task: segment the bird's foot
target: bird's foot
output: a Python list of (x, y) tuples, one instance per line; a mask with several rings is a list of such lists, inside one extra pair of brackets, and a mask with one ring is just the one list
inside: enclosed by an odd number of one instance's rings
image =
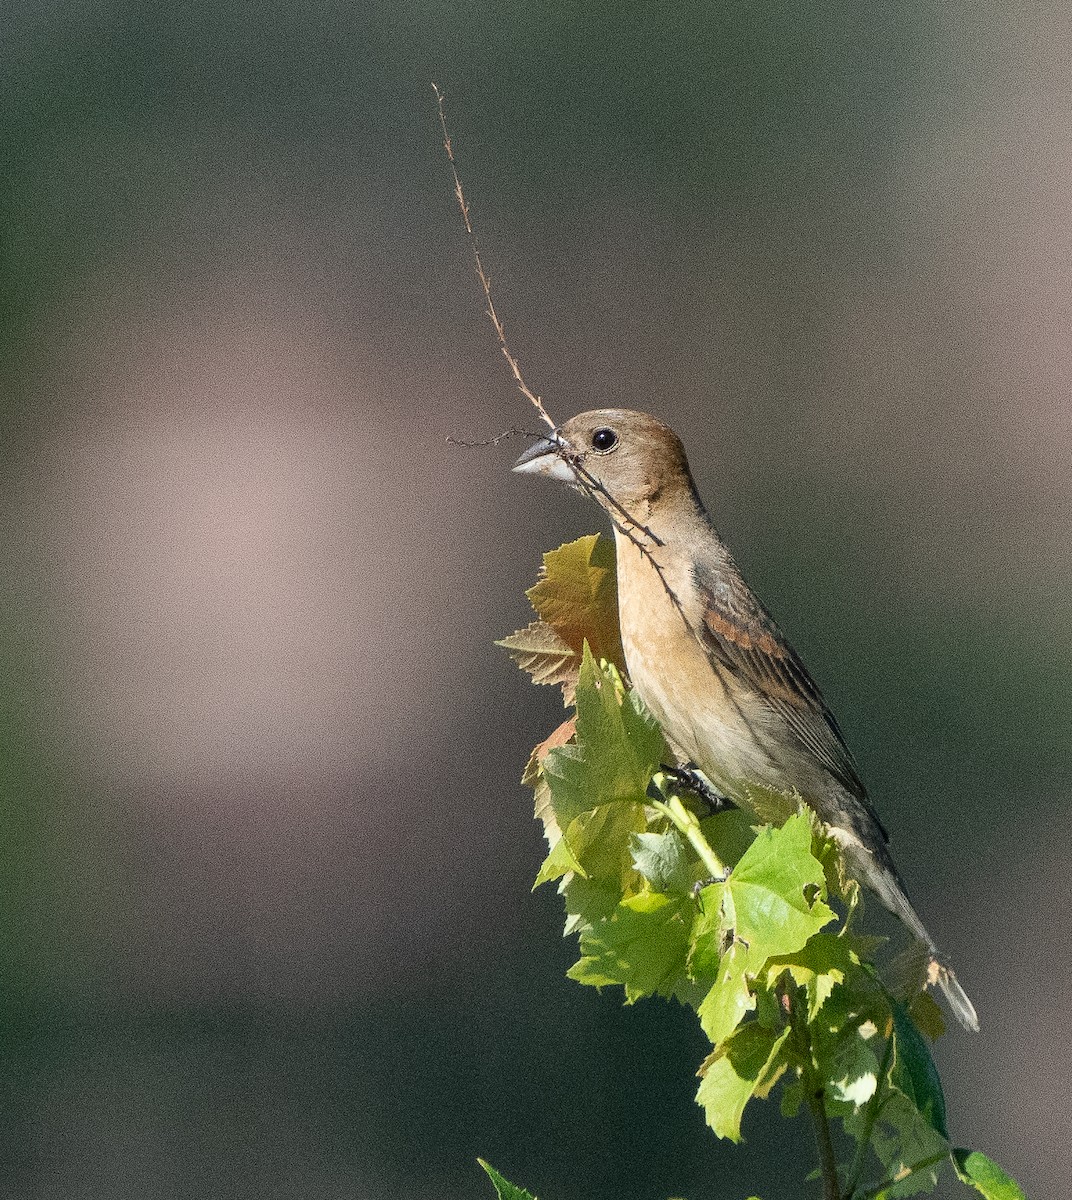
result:
[(671, 766), (663, 764), (659, 769), (680, 787), (691, 792), (704, 802), (708, 808), (708, 816), (736, 807), (733, 801), (715, 790), (710, 783), (696, 768), (689, 766)]
[(726, 883), (730, 876), (731, 872), (728, 867), (722, 874), (702, 879), (693, 884), (692, 889), (692, 895), (693, 899), (699, 902), (701, 894), (706, 887), (713, 885)]

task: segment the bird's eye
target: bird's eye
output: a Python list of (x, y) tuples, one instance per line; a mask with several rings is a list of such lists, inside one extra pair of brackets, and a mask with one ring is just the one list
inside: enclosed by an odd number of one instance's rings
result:
[(606, 453), (613, 449), (618, 443), (618, 436), (611, 428), (600, 428), (595, 431), (592, 436), (592, 446), (595, 451), (599, 453)]

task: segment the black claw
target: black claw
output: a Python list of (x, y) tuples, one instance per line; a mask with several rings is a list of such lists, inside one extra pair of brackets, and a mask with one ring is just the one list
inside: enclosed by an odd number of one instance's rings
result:
[(715, 791), (696, 769), (689, 766), (675, 766), (661, 765), (660, 770), (671, 778), (681, 787), (699, 797), (708, 807), (710, 815), (737, 807), (729, 798)]
[(728, 867), (721, 875), (713, 876), (700, 880), (693, 884), (691, 891), (692, 899), (699, 905), (701, 894), (706, 887), (716, 884), (723, 884), (727, 882), (731, 875), (731, 871)]

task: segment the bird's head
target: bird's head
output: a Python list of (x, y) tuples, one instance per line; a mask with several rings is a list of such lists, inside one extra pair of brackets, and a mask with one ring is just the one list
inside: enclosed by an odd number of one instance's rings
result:
[(650, 516), (654, 506), (693, 496), (694, 490), (682, 442), (665, 423), (646, 413), (620, 409), (600, 409), (579, 414), (562, 425), (551, 438), (541, 439), (522, 454), (512, 470), (520, 473), (549, 476), (592, 494), (604, 507), (612, 510), (616, 507), (644, 520)]

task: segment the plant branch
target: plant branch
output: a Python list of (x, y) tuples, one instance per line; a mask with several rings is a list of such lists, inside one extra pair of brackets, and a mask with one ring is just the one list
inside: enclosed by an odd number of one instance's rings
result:
[(476, 240), (468, 204), (465, 198), (454, 154), (445, 114), (445, 99), (437, 84), (431, 83), (437, 100), (439, 120), (443, 136), (443, 144), (451, 169), (455, 186), (455, 196), (461, 212), (470, 246), (474, 257), (476, 270), (484, 292), (486, 303), (486, 312), (494, 328), (502, 355), (508, 364), (520, 391), (535, 407), (540, 416), (553, 431), (553, 441), (556, 434), (556, 425), (546, 410), (539, 396), (529, 388), (522, 374), (519, 363), (509, 348), (503, 324), (498, 315), (492, 299), (490, 279), (485, 270)]
[(725, 877), (727, 872), (707, 840), (694, 813), (688, 810), (679, 797), (673, 796), (666, 801), (651, 801), (652, 806), (665, 815), (690, 843), (712, 878)]
[(491, 280), (485, 269), (476, 239), (470, 210), (461, 182), (445, 112), (445, 98), (437, 83), (431, 85), (436, 98), (443, 143), (453, 177), (455, 194), (486, 302), (486, 313), (492, 323), (500, 349), (522, 394), (528, 399), (551, 430), (550, 440), (559, 454), (572, 468), (581, 488), (589, 494), (599, 493), (607, 502), (606, 508), (614, 526), (648, 558), (670, 598), (691, 630), (679, 599), (670, 587), (663, 570), (639, 535), (647, 537), (656, 548), (664, 543), (652, 531), (638, 521), (625, 508), (584, 466), (578, 453), (570, 450), (560, 437), (557, 426), (547, 411), (541, 399), (526, 383), (517, 359), (509, 347), (504, 326), (498, 314), (492, 297)]
[(860, 1194), (859, 1200), (873, 1200), (891, 1187), (918, 1172), (924, 1170), (945, 1160), (948, 1156), (948, 1151), (943, 1151), (917, 1163), (903, 1172), (895, 1179), (889, 1179), (865, 1192)]

